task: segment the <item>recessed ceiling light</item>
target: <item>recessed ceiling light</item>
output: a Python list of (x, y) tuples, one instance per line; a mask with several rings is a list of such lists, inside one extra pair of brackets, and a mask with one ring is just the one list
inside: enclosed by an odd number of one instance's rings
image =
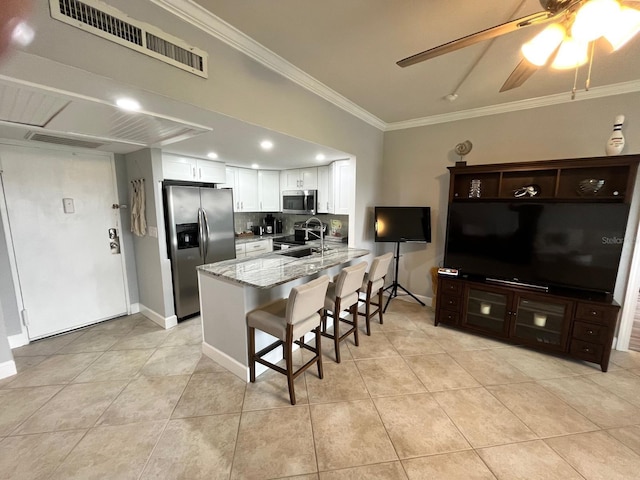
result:
[(326, 158), (324, 154), (319, 154), (315, 156), (316, 160), (321, 161), (325, 160)]
[(141, 107), (138, 101), (135, 100), (130, 98), (120, 98), (116, 100), (116, 105), (122, 109), (124, 110), (131, 111), (136, 111), (140, 110)]
[(258, 169), (259, 167), (259, 165), (255, 163), (251, 165), (251, 168), (254, 169)]
[(273, 148), (273, 144), (272, 142), (268, 140), (265, 140), (260, 143), (261, 148), (265, 150), (269, 150)]
[(212, 159), (216, 159), (218, 158), (218, 154), (214, 152), (209, 152), (207, 155), (207, 157)]

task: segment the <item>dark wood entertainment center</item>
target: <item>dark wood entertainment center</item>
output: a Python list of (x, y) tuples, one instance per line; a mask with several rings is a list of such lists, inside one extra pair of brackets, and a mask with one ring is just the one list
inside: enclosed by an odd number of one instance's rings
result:
[[(484, 279), (468, 278), (462, 276), (440, 275), (438, 282), (435, 325), (441, 323), (515, 343), (599, 364), (603, 372), (607, 371), (620, 308), (609, 295), (570, 290), (547, 293), (516, 284), (494, 284)], [(607, 203), (621, 203), (630, 204), (640, 155), (621, 156), (450, 167), (449, 204), (460, 202), (571, 202), (592, 204)], [(579, 186), (586, 179), (605, 180), (596, 192), (587, 191)], [(515, 191), (532, 184), (538, 192), (533, 196), (515, 196)], [(472, 180), (480, 180), (481, 189), (479, 194), (470, 191)]]

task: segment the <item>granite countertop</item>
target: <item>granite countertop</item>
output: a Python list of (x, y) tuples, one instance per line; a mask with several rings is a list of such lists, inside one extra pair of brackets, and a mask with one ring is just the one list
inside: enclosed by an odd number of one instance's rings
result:
[(332, 245), (330, 249), (321, 254), (317, 253), (305, 257), (299, 258), (283, 255), (286, 252), (292, 252), (307, 249), (310, 245), (308, 244), (304, 246), (291, 248), (283, 251), (271, 252), (260, 256), (222, 261), (197, 267), (202, 273), (227, 280), (239, 284), (257, 288), (266, 289), (300, 278), (317, 273), (329, 268), (369, 254), (369, 250), (349, 248), (341, 245)]

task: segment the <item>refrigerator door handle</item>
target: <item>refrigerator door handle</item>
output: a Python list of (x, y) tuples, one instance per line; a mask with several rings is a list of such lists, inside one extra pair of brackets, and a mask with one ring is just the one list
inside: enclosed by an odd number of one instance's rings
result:
[(201, 209), (202, 211), (203, 218), (204, 222), (204, 226), (206, 230), (206, 232), (204, 244), (204, 254), (203, 259), (206, 264), (206, 259), (208, 252), (208, 247), (210, 232), (208, 219), (207, 214), (205, 209)]
[(204, 262), (205, 257), (204, 242), (204, 229), (203, 212), (203, 208), (198, 208), (198, 228), (199, 250), (200, 256)]

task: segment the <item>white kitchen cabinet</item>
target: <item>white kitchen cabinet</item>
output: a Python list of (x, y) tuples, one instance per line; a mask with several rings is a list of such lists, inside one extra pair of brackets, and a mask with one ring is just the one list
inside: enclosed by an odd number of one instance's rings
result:
[(329, 212), (334, 214), (347, 215), (350, 213), (351, 202), (355, 188), (354, 174), (352, 165), (349, 160), (342, 160), (331, 163), (333, 179), (333, 212)]
[(245, 253), (246, 257), (256, 256), (271, 252), (273, 250), (272, 243), (271, 239), (258, 240), (260, 241), (249, 242), (245, 244)]
[(222, 183), (226, 181), (225, 163), (200, 159), (167, 154), (163, 154), (163, 179), (204, 182), (209, 183)]
[(234, 212), (255, 212), (259, 211), (258, 192), (258, 174), (257, 170), (234, 167), (226, 167), (226, 183), (219, 185), (218, 188), (233, 188)]
[(281, 171), (281, 191), (290, 190), (314, 190), (318, 188), (318, 169), (315, 167), (309, 168), (286, 170)]
[(246, 246), (244, 243), (240, 244), (236, 243), (235, 247), (236, 259), (243, 258), (247, 257), (246, 256)]
[(317, 167), (318, 174), (317, 213), (333, 213), (333, 181), (332, 166), (327, 166)]
[(281, 210), (280, 205), (280, 171), (260, 170), (262, 171), (258, 171), (258, 192), (259, 210), (263, 212), (276, 212)]

